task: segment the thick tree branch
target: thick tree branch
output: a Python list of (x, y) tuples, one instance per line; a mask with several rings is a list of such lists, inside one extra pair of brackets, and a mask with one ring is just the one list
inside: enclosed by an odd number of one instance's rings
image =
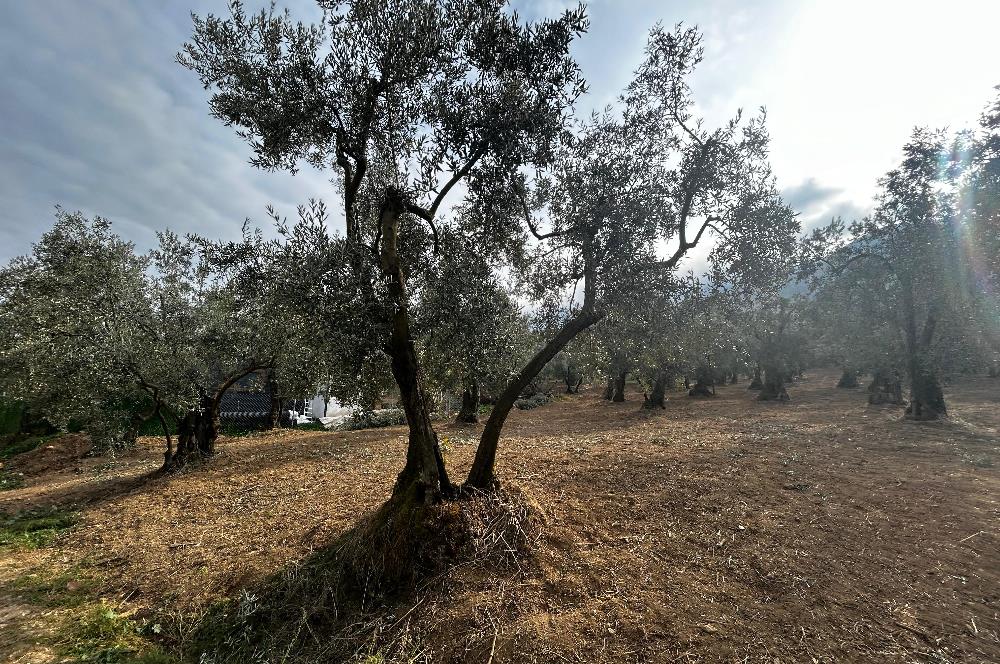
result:
[(453, 187), (460, 181), (467, 176), (474, 166), (486, 153), (489, 143), (481, 140), (478, 145), (473, 149), (468, 160), (445, 184), (437, 195), (429, 208), (424, 208), (411, 202), (406, 203), (406, 210), (429, 222), (432, 222), (442, 202)]

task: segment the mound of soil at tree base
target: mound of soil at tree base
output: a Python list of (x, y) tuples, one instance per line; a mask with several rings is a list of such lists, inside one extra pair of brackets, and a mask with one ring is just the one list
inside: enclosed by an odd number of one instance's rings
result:
[[(452, 602), (449, 591), (460, 586), (476, 587), (484, 579), (520, 577), (540, 539), (545, 519), (537, 503), (517, 488), (504, 488), (490, 494), (475, 494), (457, 501), (431, 506), (413, 504), (407, 496), (396, 496), (376, 511), (361, 518), (357, 525), (305, 560), (280, 572), (244, 593), (237, 602), (217, 605), (200, 623), (187, 649), (190, 658), (221, 663), (254, 661), (358, 661), (356, 648), (378, 643), (382, 657), (392, 653), (405, 661), (411, 639), (397, 628), (412, 612), (397, 616), (415, 603), (436, 606), (432, 619), (420, 612), (407, 623), (426, 631), (434, 628), (446, 631), (453, 618), (443, 609)], [(487, 661), (485, 653), (468, 660), (469, 643), (451, 647), (457, 654), (446, 661)], [(448, 615), (444, 625), (435, 618)], [(378, 661), (397, 661), (396, 656)]]
[(88, 435), (77, 433), (71, 433), (58, 436), (44, 442), (34, 449), (11, 457), (5, 464), (6, 469), (16, 472), (22, 473), (27, 477), (33, 477), (48, 473), (69, 469), (78, 465), (79, 460), (88, 454), (92, 448), (92, 443)]

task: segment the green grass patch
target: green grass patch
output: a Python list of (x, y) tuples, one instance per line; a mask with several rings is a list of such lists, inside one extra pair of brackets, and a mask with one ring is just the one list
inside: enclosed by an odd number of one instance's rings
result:
[(63, 570), (43, 569), (18, 577), (4, 587), (4, 591), (14, 594), (23, 600), (32, 604), (49, 608), (81, 606), (91, 600), (95, 594), (98, 583), (97, 577), (91, 572), (79, 566)]
[(37, 448), (44, 442), (52, 438), (54, 436), (29, 436), (31, 437), (21, 438), (15, 437), (0, 446), (0, 459), (8, 459), (16, 455), (31, 451)]
[(250, 427), (233, 423), (228, 423), (224, 422), (219, 425), (219, 434), (229, 437), (246, 437), (261, 433), (262, 429)]
[(294, 428), (295, 430), (304, 431), (327, 431), (326, 427), (320, 422), (311, 422), (303, 424), (296, 424)]
[(78, 515), (74, 512), (54, 509), (44, 510), (26, 510), (10, 516), (0, 517), (0, 547), (37, 548), (47, 545), (61, 532), (70, 528), (77, 523)]
[(15, 489), (22, 487), (24, 483), (23, 475), (19, 473), (15, 473), (0, 469), (0, 491), (3, 491)]
[(94, 662), (100, 664), (177, 664), (179, 660), (158, 647), (149, 637), (155, 634), (155, 626), (134, 619), (126, 613), (122, 613), (103, 602), (87, 608), (71, 621), (59, 643), (61, 653), (80, 662)]

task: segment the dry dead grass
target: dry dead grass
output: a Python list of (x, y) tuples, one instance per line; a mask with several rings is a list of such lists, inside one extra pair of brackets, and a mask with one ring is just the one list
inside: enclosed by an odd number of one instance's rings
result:
[[(660, 413), (639, 412), (638, 396), (621, 405), (602, 402), (597, 389), (512, 415), (500, 453), (500, 477), (523, 491), (544, 515), (543, 534), (530, 561), (497, 575), (474, 566), (455, 570), (385, 614), (370, 650), (446, 661), (563, 662), (869, 661), (1000, 662), (1000, 435), (1000, 384), (973, 378), (947, 390), (953, 417), (947, 422), (920, 424), (901, 421), (898, 410), (868, 408), (862, 390), (836, 390), (834, 374), (818, 373), (791, 387), (791, 404), (759, 403), (740, 385), (723, 388), (711, 401), (675, 396)], [(66, 566), (84, 560), (103, 575), (102, 595), (142, 614), (172, 617), (178, 636), (191, 626), (185, 621), (219, 599), (230, 598), (322, 548), (386, 499), (404, 453), (403, 429), (347, 433), (279, 433), (219, 441), (220, 456), (207, 465), (173, 477), (149, 478), (161, 460), (159, 440), (144, 440), (138, 452), (113, 462), (97, 459), (29, 479), (23, 488), (0, 493), (0, 510), (11, 511), (31, 505), (74, 504), (82, 511), (82, 524), (43, 555), (45, 566)], [(478, 430), (445, 425), (446, 457), (456, 479), (462, 477), (471, 461)], [(6, 580), (42, 564), (35, 554), (13, 554), (0, 569)]]

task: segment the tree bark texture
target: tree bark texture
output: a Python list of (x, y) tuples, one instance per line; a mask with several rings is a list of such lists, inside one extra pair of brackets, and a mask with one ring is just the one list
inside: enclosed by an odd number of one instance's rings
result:
[(581, 332), (595, 323), (599, 318), (588, 305), (579, 314), (565, 323), (559, 331), (543, 348), (539, 350), (506, 387), (498, 399), (485, 425), (470, 473), (466, 482), (467, 487), (483, 491), (492, 489), (496, 484), (494, 472), (497, 449), (503, 425), (521, 392), (538, 374), (550, 360)]
[(456, 418), (456, 423), (474, 424), (478, 422), (479, 394), (480, 391), (478, 381), (473, 380), (468, 384), (463, 391), (461, 408)]
[(650, 393), (644, 398), (643, 409), (665, 409), (666, 392), (668, 381), (668, 375), (666, 371), (661, 370), (656, 372)]
[(406, 287), (398, 249), (398, 235), (405, 208), (402, 192), (389, 188), (380, 212), (381, 239), (380, 250), (380, 268), (388, 290), (393, 310), (390, 321), (390, 335), (387, 348), (392, 373), (400, 393), (400, 403), (404, 411), (409, 429), (406, 463), (397, 478), (394, 495), (409, 494), (417, 501), (426, 504), (438, 502), (454, 493), (448, 478), (438, 440), (431, 423), (421, 382), (418, 358), (411, 336)]
[(611, 401), (618, 403), (626, 401), (625, 393), (626, 381), (628, 372), (625, 370), (621, 370), (615, 378), (614, 383), (614, 389)]

